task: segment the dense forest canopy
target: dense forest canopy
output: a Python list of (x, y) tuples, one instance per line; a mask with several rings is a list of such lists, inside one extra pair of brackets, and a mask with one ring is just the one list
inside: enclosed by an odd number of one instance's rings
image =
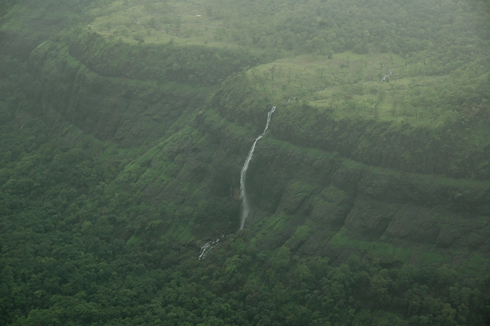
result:
[[(490, 46), (490, 5), (484, 0), (400, 0), (161, 0), (8, 0), (0, 2), (0, 325), (485, 325), (490, 323)], [(240, 172), (253, 140), (263, 132), (268, 110), (277, 105), (268, 131), (258, 144), (247, 175), (247, 187), (252, 209), (243, 230), (238, 232), (241, 207)]]

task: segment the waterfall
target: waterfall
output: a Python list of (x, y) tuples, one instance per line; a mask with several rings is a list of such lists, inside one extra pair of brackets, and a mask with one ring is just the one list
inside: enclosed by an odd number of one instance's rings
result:
[(381, 81), (385, 81), (386, 79), (387, 78), (392, 76), (392, 72), (391, 69), (388, 69), (389, 74), (384, 76), (383, 77), (381, 80)]
[(219, 239), (216, 239), (218, 240), (208, 242), (203, 246), (201, 247), (200, 254), (198, 258), (198, 260), (204, 259), (206, 255), (210, 250), (214, 248), (217, 243), (218, 245)]
[(248, 167), (253, 155), (257, 142), (264, 137), (268, 129), (271, 117), (277, 107), (274, 105), (268, 113), (266, 125), (263, 133), (256, 138), (249, 152), (241, 171), (240, 180), (240, 196), (242, 200), (242, 207), (240, 225), (240, 230), (242, 230), (244, 226), (245, 220), (249, 213), (250, 209), (246, 193), (245, 180), (246, 182), (246, 174)]

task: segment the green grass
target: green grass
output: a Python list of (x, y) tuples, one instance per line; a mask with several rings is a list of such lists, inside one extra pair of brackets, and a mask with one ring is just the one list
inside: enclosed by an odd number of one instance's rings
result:
[(282, 214), (277, 216), (275, 215), (270, 216), (269, 218), (265, 218), (261, 223), (263, 223), (263, 225), (261, 229), (268, 232), (273, 231), (277, 231), (282, 230), (286, 227), (285, 218), (284, 214)]
[[(490, 180), (475, 180), (468, 178), (465, 179), (461, 178), (457, 179), (448, 177), (442, 175), (410, 173), (405, 175), (405, 180), (418, 188), (427, 190), (434, 187), (441, 188), (446, 188), (447, 191), (457, 197), (470, 195), (479, 197), (484, 195), (490, 188)], [(276, 139), (271, 136), (267, 136), (262, 141), (273, 147), (277, 147), (284, 151), (297, 153), (302, 156), (306, 155), (311, 158), (319, 160), (331, 160), (335, 158), (335, 154), (311, 148), (300, 147), (288, 142)], [(365, 164), (349, 159), (342, 158), (341, 165), (349, 169), (361, 170), (368, 169), (374, 175), (378, 177), (372, 177), (380, 182), (388, 178), (398, 178), (400, 172), (394, 169), (369, 166)], [(301, 188), (299, 184), (294, 184), (295, 188)]]
[(141, 241), (141, 235), (136, 235), (136, 234), (132, 236), (131, 236), (129, 240), (126, 243), (127, 246), (138, 246)]
[(208, 45), (212, 47), (230, 48), (240, 48), (239, 44), (224, 39), (227, 25), (225, 21), (208, 15), (207, 7), (204, 0), (195, 1), (168, 1), (164, 2), (142, 1), (114, 1), (109, 7), (101, 9), (92, 9), (91, 15), (97, 17), (87, 27), (106, 37), (116, 37), (121, 38), (126, 42), (136, 44), (142, 40), (146, 43), (159, 44), (172, 42), (176, 44)]
[(427, 251), (425, 247), (424, 251), (420, 252), (416, 255), (416, 259), (419, 265), (422, 266), (441, 266), (446, 264), (450, 264), (453, 260), (451, 258), (437, 253)]
[[(379, 53), (374, 51), (364, 54), (350, 52), (336, 53), (330, 56), (319, 54), (310, 54), (298, 55), (291, 51), (281, 50), (276, 53), (281, 59), (254, 67), (248, 70), (246, 74), (258, 97), (266, 95), (270, 103), (281, 104), (296, 100), (303, 101), (320, 110), (330, 110), (336, 119), (373, 119), (426, 128), (442, 128), (450, 126), (459, 116), (440, 103), (442, 92), (433, 97), (429, 96), (433, 89), (445, 89), (447, 84), (454, 76), (434, 76), (431, 72), (438, 62), (433, 62), (421, 53), (410, 58), (390, 53)], [(131, 44), (145, 43), (158, 44), (198, 45), (219, 48), (238, 49), (272, 59), (266, 50), (249, 41), (240, 41), (233, 35), (233, 23), (226, 17), (213, 11), (214, 4), (201, 0), (154, 2), (149, 0), (118, 0), (105, 7), (93, 8), (88, 15), (93, 20), (85, 27), (110, 39), (116, 38)], [(387, 69), (392, 69), (393, 75), (388, 82), (380, 82), (381, 78), (388, 73)], [(418, 103), (421, 97), (422, 93), (425, 102)]]
[(376, 241), (371, 242), (369, 241), (358, 240), (348, 235), (347, 229), (343, 227), (333, 236), (329, 244), (334, 248), (345, 248), (358, 250), (362, 253), (375, 258), (379, 258), (391, 260), (397, 260), (405, 263), (409, 263), (412, 255), (412, 249), (399, 247), (387, 243)]
[(461, 268), (462, 269), (464, 273), (477, 276), (477, 275), (481, 275), (490, 268), (490, 260), (487, 258), (482, 257), (480, 254), (476, 253), (470, 256), (470, 258), (465, 260), (462, 265)]
[(293, 248), (295, 247), (302, 242), (307, 240), (309, 235), (311, 234), (311, 230), (310, 226), (306, 225), (302, 225), (296, 229), (294, 234), (289, 238), (285, 245), (289, 248)]
[[(331, 59), (320, 55), (302, 55), (280, 59), (251, 69), (247, 72), (247, 76), (255, 89), (260, 92), (266, 92), (271, 99), (271, 103), (287, 103), (298, 100), (307, 102), (315, 108), (332, 110), (337, 118), (376, 119), (380, 121), (394, 121), (400, 123), (408, 123), (414, 126), (426, 126), (433, 127), (445, 119), (435, 121), (444, 113), (439, 107), (428, 110), (421, 107), (413, 106), (411, 102), (415, 95), (447, 81), (448, 76), (427, 76), (424, 69), (413, 69), (405, 65), (405, 60), (399, 56), (391, 54), (372, 53), (361, 55), (350, 52), (334, 54)], [(389, 78), (389, 82), (382, 82), (381, 78), (387, 74), (387, 69), (392, 69), (393, 76)]]
[[(338, 118), (352, 117), (409, 123), (413, 125), (434, 126), (440, 121), (434, 121), (444, 113), (439, 109), (426, 110), (409, 104), (410, 97), (414, 89), (420, 91), (445, 82), (446, 76), (427, 76), (430, 63), (422, 62), (411, 62), (407, 66), (407, 60), (398, 55), (387, 53), (377, 53), (357, 54), (352, 52), (336, 53), (330, 59), (325, 55), (316, 54), (296, 55), (287, 51), (282, 51), (283, 58), (269, 63), (260, 65), (247, 71), (247, 77), (258, 93), (267, 93), (272, 103), (278, 104), (297, 99), (307, 101), (314, 107), (333, 109)], [(96, 18), (87, 27), (108, 38), (119, 38), (128, 43), (134, 44), (143, 42), (154, 44), (171, 43), (185, 45), (205, 45), (211, 47), (235, 49), (244, 47), (227, 34), (226, 28), (229, 23), (222, 17), (210, 16), (209, 8), (204, 0), (156, 2), (146, 1), (115, 1), (106, 9), (93, 9), (91, 15)], [(263, 53), (264, 49), (248, 44), (246, 50), (259, 55)], [(392, 68), (393, 76), (387, 83), (379, 80)]]
[(171, 239), (175, 239), (175, 238), (182, 242), (189, 241), (193, 240), (195, 238), (192, 234), (191, 226), (189, 226), (189, 223), (173, 223), (170, 229), (170, 230), (165, 233), (164, 237)]
[(334, 54), (331, 59), (321, 55), (301, 55), (285, 58), (251, 69), (248, 73), (249, 77), (255, 82), (257, 88), (267, 88), (280, 93), (280, 97), (285, 100), (298, 95), (315, 94), (319, 99), (331, 94), (337, 87), (370, 81), (378, 81), (385, 74), (386, 69), (403, 64), (403, 60), (398, 56), (391, 54), (372, 54), (360, 55), (350, 52)]
[[(289, 142), (277, 139), (271, 136), (266, 136), (261, 141), (262, 143), (266, 143), (271, 146), (280, 148), (281, 150), (288, 151), (292, 151), (299, 152), (302, 156), (305, 155), (309, 158), (320, 160), (326, 160), (330, 161), (336, 157), (336, 155), (332, 153), (319, 150), (314, 148), (302, 147), (297, 146)], [(356, 161), (351, 161), (354, 162)]]

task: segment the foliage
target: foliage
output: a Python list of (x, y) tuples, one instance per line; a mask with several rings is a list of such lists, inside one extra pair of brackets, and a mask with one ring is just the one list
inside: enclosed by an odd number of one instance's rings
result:
[[(455, 232), (486, 228), (488, 215), (489, 143), (488, 131), (490, 82), (486, 4), (481, 1), (341, 1), (337, 0), (305, 1), (203, 1), (22, 0), (0, 2), (0, 325), (481, 325), (490, 323), (490, 278), (485, 254), (483, 234), (465, 234), (469, 242), (451, 246)], [(267, 108), (280, 102), (269, 133), (258, 151), (249, 189), (264, 189), (272, 201), (261, 207), (257, 217), (270, 213), (250, 229), (233, 235), (239, 208), (236, 179), (250, 142), (262, 129)], [(407, 217), (403, 222), (423, 225), (445, 223), (434, 245), (429, 238), (417, 256), (408, 248), (388, 242), (383, 232), (365, 235), (362, 231), (383, 229), (384, 215), (405, 214), (415, 202), (432, 214)], [(202, 260), (197, 260), (200, 245), (219, 237), (219, 244)], [(302, 244), (324, 241), (328, 256), (307, 251)], [(437, 253), (431, 246), (441, 249), (469, 259), (448, 266), (448, 257)], [(361, 216), (359, 226), (344, 223), (349, 212)], [(397, 68), (387, 82), (379, 82), (389, 68)], [(439, 216), (438, 206), (448, 207), (449, 215)], [(352, 198), (361, 198), (353, 209)], [(408, 224), (406, 233), (416, 228)]]
[(132, 79), (168, 81), (195, 84), (206, 86), (218, 84), (231, 74), (256, 64), (256, 60), (247, 53), (201, 46), (176, 46), (172, 44), (133, 46), (123, 42), (113, 41), (108, 41), (97, 34), (85, 31), (75, 30), (74, 33), (79, 35), (74, 39), (72, 32), (63, 36), (60, 41), (69, 41), (69, 53), (86, 65), (91, 69), (101, 75), (111, 77), (124, 77)]

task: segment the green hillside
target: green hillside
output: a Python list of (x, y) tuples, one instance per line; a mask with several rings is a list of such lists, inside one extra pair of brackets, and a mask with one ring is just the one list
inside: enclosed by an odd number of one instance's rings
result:
[[(490, 7), (485, 1), (309, 0), (304, 1), (140, 0), (21, 0), (0, 2), (0, 325), (482, 325), (490, 324)], [(258, 141), (246, 175), (246, 191), (251, 210), (239, 232), (243, 198), (240, 193), (241, 171), (255, 138), (262, 133), (271, 107), (277, 106), (264, 137)]]

